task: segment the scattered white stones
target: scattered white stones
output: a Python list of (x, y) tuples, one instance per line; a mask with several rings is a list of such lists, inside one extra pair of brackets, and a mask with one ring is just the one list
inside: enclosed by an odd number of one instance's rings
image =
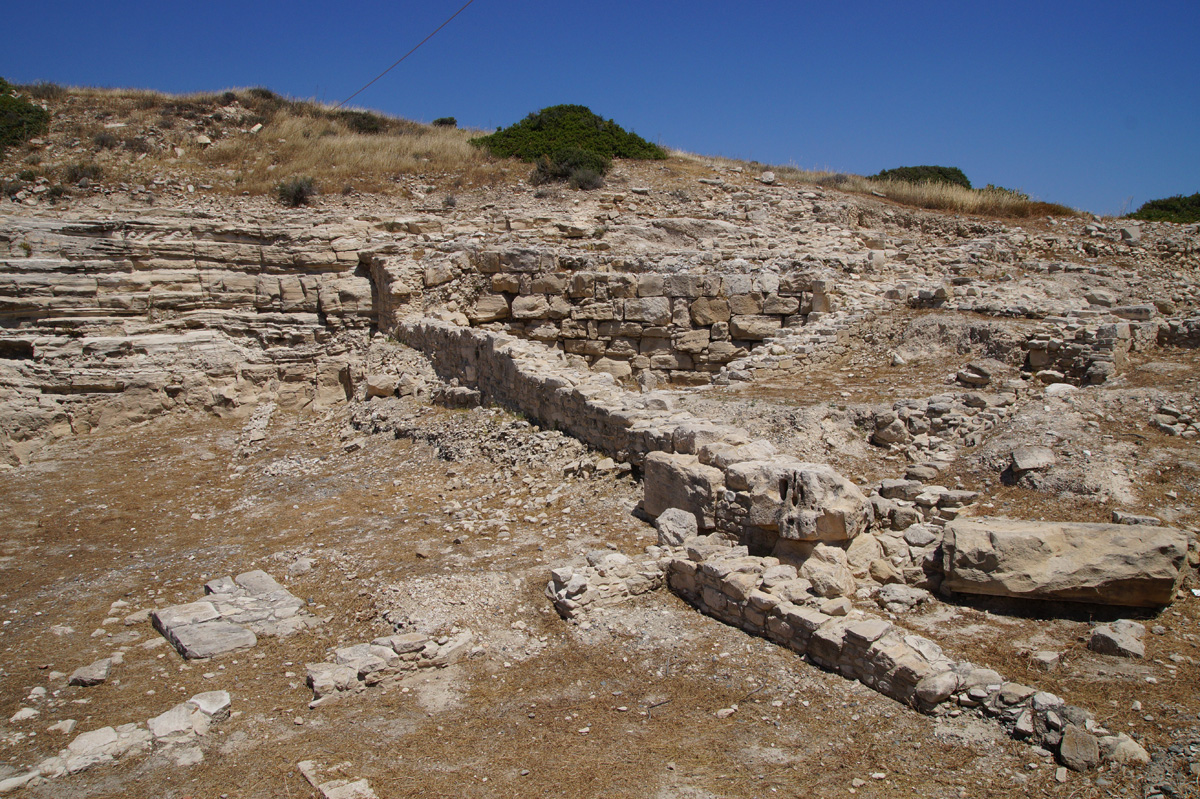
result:
[(360, 692), (390, 677), (395, 677), (421, 668), (444, 668), (466, 656), (474, 639), (471, 630), (454, 630), (452, 635), (438, 637), (415, 632), (377, 638), (373, 642), (338, 648), (334, 652), (334, 662), (306, 663), (306, 681), (315, 696), (309, 707), (317, 707), (342, 694)]

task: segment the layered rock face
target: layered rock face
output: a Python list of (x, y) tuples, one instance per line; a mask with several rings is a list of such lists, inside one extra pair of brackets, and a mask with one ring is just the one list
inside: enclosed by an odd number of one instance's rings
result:
[(167, 217), (159, 220), (91, 221), (8, 220), (0, 237), (0, 460), (12, 464), (22, 461), (41, 438), (115, 424), (134, 423), (171, 408), (184, 407), (221, 412), (268, 396), (291, 408), (345, 400), (374, 320), (371, 280), (359, 254), (365, 244), (350, 226), (260, 228), (253, 225)]
[(1188, 547), (1187, 534), (1175, 528), (1140, 525), (1035, 522), (996, 518), (964, 518), (946, 526), (944, 545), (945, 588), (964, 593), (1031, 599), (1059, 600), (1142, 607), (1158, 607), (1171, 603), (1183, 573)]

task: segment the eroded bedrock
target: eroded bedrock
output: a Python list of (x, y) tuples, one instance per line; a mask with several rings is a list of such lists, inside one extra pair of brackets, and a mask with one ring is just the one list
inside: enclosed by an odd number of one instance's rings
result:
[(1160, 607), (1171, 603), (1182, 577), (1188, 546), (1187, 536), (1179, 529), (1158, 526), (1032, 521), (979, 517), (954, 520), (946, 527), (943, 545), (945, 576), (943, 587), (956, 592), (1013, 598), (1066, 601), (1138, 607)]

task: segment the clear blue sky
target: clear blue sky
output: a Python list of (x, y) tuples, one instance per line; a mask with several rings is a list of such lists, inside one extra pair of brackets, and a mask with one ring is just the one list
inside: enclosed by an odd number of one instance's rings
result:
[[(1176, 2), (971, 2), (691, 2), (531, 0), (478, 0), (410, 58), (352, 103), (421, 121), (454, 115), (461, 125), (491, 129), (548, 105), (579, 102), (656, 142), (699, 153), (866, 174), (901, 165), (937, 164), (961, 167), (978, 187), (991, 182), (1099, 213), (1116, 213), (1130, 198), (1134, 207), (1151, 198), (1200, 192), (1200, 0)], [(43, 1), (10, 3), (6, 9), (0, 75), (9, 80), (189, 92), (261, 85), (290, 96), (336, 102), (346, 98), (432, 31), (466, 0), (327, 3), (308, 0), (183, 3)]]

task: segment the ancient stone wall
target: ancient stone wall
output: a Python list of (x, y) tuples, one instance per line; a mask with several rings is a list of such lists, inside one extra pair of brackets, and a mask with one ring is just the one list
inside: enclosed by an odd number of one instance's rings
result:
[(739, 273), (658, 271), (649, 265), (622, 260), (563, 256), (555, 251), (532, 249), (471, 249), (424, 258), (424, 268), (416, 272), (394, 259), (373, 266), (386, 305), (380, 318), (384, 325), (399, 318), (387, 306), (403, 307), (422, 286), (426, 291), (451, 288), (463, 301), (464, 321), (553, 345), (584, 359), (589, 367), (621, 378), (652, 369), (677, 382), (706, 382), (725, 365), (748, 354), (753, 346), (790, 328), (802, 326), (812, 311), (829, 311), (833, 305), (825, 282), (804, 271), (755, 270)]

